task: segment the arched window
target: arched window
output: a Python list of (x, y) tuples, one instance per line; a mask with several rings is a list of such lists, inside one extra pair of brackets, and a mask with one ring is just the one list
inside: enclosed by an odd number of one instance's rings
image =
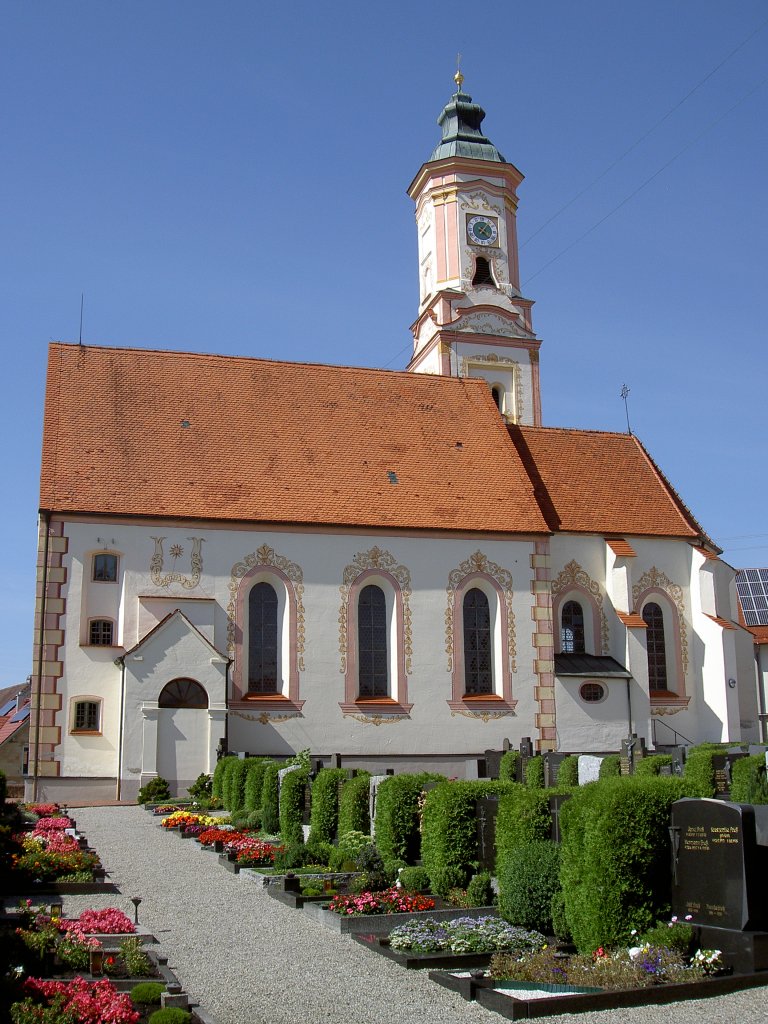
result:
[(360, 697), (378, 697), (387, 696), (388, 689), (387, 612), (385, 595), (382, 589), (375, 585), (366, 585), (360, 592), (358, 604), (358, 647), (359, 693)]
[(494, 402), (499, 410), (502, 411), (502, 405), (503, 395), (502, 390), (497, 384), (491, 387), (491, 391)]
[(584, 616), (582, 607), (577, 601), (569, 600), (563, 606), (561, 616), (561, 652), (566, 653), (585, 653), (585, 648)]
[(278, 691), (278, 598), (275, 590), (269, 583), (259, 582), (249, 591), (248, 603), (248, 693), (274, 693)]
[(487, 284), (495, 286), (488, 260), (485, 257), (477, 256), (475, 266), (475, 271), (472, 282), (473, 286)]
[(208, 697), (204, 688), (194, 680), (182, 678), (171, 681), (164, 687), (159, 696), (158, 703), (159, 707), (170, 708), (208, 708)]
[(648, 665), (649, 685), (650, 690), (666, 690), (668, 686), (666, 645), (663, 612), (660, 606), (654, 602), (647, 602), (642, 609), (642, 616), (647, 626), (646, 636)]
[(493, 693), (492, 652), (492, 644), (490, 610), (488, 599), (485, 593), (477, 588), (471, 588), (465, 594), (463, 604), (463, 628), (465, 683), (465, 693), (473, 695)]

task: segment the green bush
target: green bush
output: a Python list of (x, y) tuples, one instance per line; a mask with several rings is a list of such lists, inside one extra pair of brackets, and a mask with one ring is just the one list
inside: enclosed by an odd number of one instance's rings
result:
[(352, 830), (360, 831), (370, 835), (369, 792), (370, 773), (363, 771), (358, 773), (355, 777), (344, 782), (341, 789), (339, 800), (339, 817), (337, 830), (339, 835)]
[(656, 922), (668, 906), (670, 895), (670, 844), (668, 828), (672, 802), (686, 795), (682, 780), (672, 777), (607, 779), (578, 789), (561, 809), (560, 818), (562, 837), (560, 878), (564, 894), (567, 922), (580, 953), (590, 953), (600, 946), (612, 947), (628, 943), (632, 928), (641, 932)]
[(528, 788), (535, 789), (544, 789), (544, 760), (540, 754), (526, 760), (525, 771), (525, 784)]
[[(444, 781), (427, 792), (423, 810), (421, 851), (423, 864), (429, 875), (432, 891), (442, 896), (451, 887), (464, 886), (471, 873), (478, 867), (477, 833), (475, 805), (478, 799), (485, 796), (501, 795), (515, 788), (517, 784), (498, 780)], [(455, 879), (449, 886), (445, 881), (447, 869), (453, 869)]]
[(730, 795), (732, 801), (739, 803), (756, 804), (768, 804), (768, 782), (766, 778), (766, 763), (764, 753), (738, 759), (732, 763)]
[(662, 767), (668, 766), (672, 764), (672, 755), (666, 754), (656, 754), (647, 756), (635, 761), (634, 768), (634, 775), (642, 777), (654, 776), (658, 776)]
[(496, 848), (498, 869), (503, 857), (514, 848), (534, 842), (548, 841), (551, 836), (552, 819), (549, 805), (550, 797), (564, 793), (559, 789), (542, 790), (530, 789), (521, 785), (515, 785), (499, 798), (499, 808), (496, 823)]
[(244, 789), (244, 807), (247, 812), (261, 812), (262, 802), (262, 793), (264, 774), (268, 764), (273, 762), (268, 758), (254, 758), (249, 760)]
[(194, 800), (208, 800), (212, 795), (212, 776), (205, 773), (201, 773), (192, 785), (188, 786), (188, 796)]
[(271, 762), (266, 768), (263, 775), (262, 790), (262, 829), (269, 835), (277, 835), (280, 829), (279, 806), (279, 793), (278, 772), (285, 766), (278, 762)]
[(429, 877), (426, 871), (423, 867), (417, 866), (403, 868), (399, 874), (399, 880), (403, 889), (410, 892), (428, 891), (430, 886)]
[(337, 836), (339, 813), (339, 795), (341, 786), (346, 777), (346, 770), (339, 768), (325, 768), (319, 772), (312, 786), (311, 819), (310, 840), (317, 840), (328, 843), (333, 843)]
[(559, 876), (560, 856), (560, 847), (549, 840), (538, 840), (514, 848), (499, 859), (498, 881), (499, 887), (499, 908), (501, 916), (514, 925), (550, 934), (552, 930), (551, 904), (554, 896), (560, 888)]
[(684, 768), (683, 777), (685, 781), (686, 795), (693, 797), (706, 798), (713, 798), (716, 792), (715, 777), (713, 762), (713, 754), (722, 752), (723, 748), (712, 745), (701, 745), (697, 748), (691, 748), (688, 752)]
[(159, 1005), (161, 994), (165, 989), (165, 985), (157, 982), (143, 982), (134, 986), (130, 992), (130, 996), (133, 1003), (138, 1003)]
[(562, 942), (570, 942), (572, 937), (570, 931), (567, 920), (564, 893), (559, 885), (557, 889), (553, 894), (550, 906), (550, 913), (552, 924), (552, 930), (555, 937)]
[(286, 846), (282, 853), (277, 853), (274, 862), (274, 866), (278, 869), (284, 871), (293, 870), (317, 863), (314, 858), (314, 852), (302, 842), (295, 841)]
[(413, 864), (420, 857), (419, 804), (423, 788), (428, 783), (445, 781), (445, 776), (425, 772), (416, 774), (402, 774), (389, 777), (380, 782), (376, 796), (375, 833), (376, 845), (385, 862), (400, 860)]
[(140, 788), (137, 797), (137, 803), (140, 804), (159, 802), (170, 799), (171, 795), (167, 780), (159, 776), (149, 781), (146, 785)]
[[(245, 789), (249, 774), (263, 764), (263, 758), (246, 758), (244, 759), (237, 759), (237, 763), (225, 777), (225, 787), (227, 787), (229, 802), (226, 806), (233, 813), (247, 810), (245, 799)], [(250, 810), (256, 810), (260, 808), (254, 807)]]
[(446, 898), (453, 889), (463, 890), (466, 884), (470, 869), (453, 866), (446, 866), (432, 869), (429, 875), (430, 887), (432, 892), (436, 895)]
[(599, 779), (618, 778), (621, 774), (621, 758), (619, 754), (611, 754), (604, 757), (600, 763), (599, 772)]
[(492, 877), (490, 872), (486, 871), (473, 875), (467, 887), (467, 897), (469, 905), (479, 907), (492, 906), (495, 901), (495, 895), (492, 883)]
[(363, 849), (370, 845), (372, 841), (370, 835), (358, 830), (350, 830), (339, 835), (338, 848), (348, 858), (352, 860), (356, 859)]
[(223, 805), (227, 810), (231, 810), (233, 803), (236, 798), (233, 792), (233, 779), (241, 774), (244, 759), (235, 756), (231, 756), (225, 759), (225, 765), (223, 770), (222, 785), (222, 799)]
[(312, 858), (311, 863), (328, 865), (334, 848), (332, 844), (314, 838), (310, 835), (305, 847)]
[(578, 755), (569, 755), (563, 759), (559, 767), (557, 777), (557, 784), (558, 788), (573, 788), (579, 786), (578, 763), (579, 759)]
[(148, 1024), (188, 1024), (192, 1019), (191, 1013), (178, 1007), (167, 1007), (154, 1012), (149, 1016)]
[(223, 777), (224, 771), (229, 755), (220, 758), (217, 762), (212, 778), (212, 796), (222, 799), (223, 794)]
[(508, 750), (503, 753), (500, 761), (499, 776), (499, 780), (513, 782), (517, 780), (517, 772), (520, 756), (519, 752), (512, 750)]
[(307, 770), (298, 767), (284, 776), (279, 794), (279, 821), (281, 837), (285, 843), (303, 842), (303, 822), (305, 802), (305, 790), (309, 780), (309, 774)]

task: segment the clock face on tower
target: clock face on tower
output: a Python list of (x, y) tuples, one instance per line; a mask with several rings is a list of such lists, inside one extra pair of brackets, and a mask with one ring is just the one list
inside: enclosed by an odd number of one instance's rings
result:
[(498, 238), (497, 218), (481, 215), (475, 216), (468, 216), (466, 226), (467, 234), (469, 241), (473, 244), (485, 246), (495, 245)]

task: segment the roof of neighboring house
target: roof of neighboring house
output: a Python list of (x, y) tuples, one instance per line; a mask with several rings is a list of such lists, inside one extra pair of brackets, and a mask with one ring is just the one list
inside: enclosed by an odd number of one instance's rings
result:
[[(30, 705), (30, 686), (16, 686), (0, 691), (0, 711), (6, 713), (0, 714), (0, 745), (9, 740), (21, 730), (29, 727)], [(16, 695), (23, 691), (23, 696), (17, 707)]]
[[(768, 568), (746, 568), (738, 571), (736, 578), (736, 585), (738, 600), (738, 622), (753, 635), (756, 645), (768, 644), (768, 610), (765, 606), (768, 602)], [(744, 607), (748, 610), (750, 622), (747, 622), (747, 614)]]
[(701, 528), (635, 436), (631, 434), (558, 428), (510, 426), (510, 434), (533, 481), (541, 508), (552, 531), (592, 533), (625, 536), (660, 536), (695, 539), (705, 537)]
[(50, 346), (41, 477), (41, 508), (61, 512), (174, 517), (257, 522), (512, 533), (548, 533), (547, 525), (535, 501), (532, 486), (483, 381), (388, 371), (153, 350), (95, 347), (55, 343)]

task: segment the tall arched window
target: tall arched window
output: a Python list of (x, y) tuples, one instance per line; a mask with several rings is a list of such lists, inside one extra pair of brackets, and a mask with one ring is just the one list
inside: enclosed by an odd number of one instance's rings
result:
[(475, 266), (475, 271), (472, 282), (474, 286), (485, 284), (496, 286), (491, 271), (490, 264), (486, 258), (477, 256)]
[(158, 700), (159, 707), (172, 708), (208, 708), (208, 696), (204, 688), (197, 682), (191, 679), (182, 678), (170, 681), (160, 693)]
[(383, 590), (375, 585), (367, 585), (360, 592), (358, 603), (358, 649), (359, 693), (360, 697), (383, 697), (388, 695), (388, 667), (386, 599)]
[(265, 694), (278, 692), (278, 599), (275, 590), (269, 583), (259, 581), (249, 592), (248, 603), (248, 692)]
[(648, 664), (649, 686), (650, 690), (664, 690), (668, 689), (666, 646), (663, 612), (658, 603), (650, 602), (645, 604), (642, 610), (642, 616), (647, 626), (646, 636)]
[(489, 694), (493, 692), (492, 649), (490, 610), (488, 599), (485, 593), (477, 588), (471, 588), (465, 594), (463, 604), (463, 623), (465, 690), (466, 694)]
[(561, 614), (561, 652), (566, 653), (585, 653), (584, 615), (582, 607), (577, 601), (569, 600), (563, 606)]

